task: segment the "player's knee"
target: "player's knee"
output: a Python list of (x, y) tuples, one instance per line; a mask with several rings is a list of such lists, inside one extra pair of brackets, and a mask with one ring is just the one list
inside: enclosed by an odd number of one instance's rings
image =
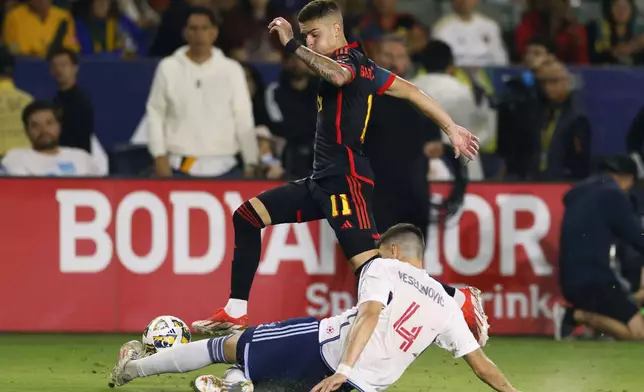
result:
[(262, 229), (266, 226), (266, 222), (258, 212), (251, 201), (257, 199), (253, 199), (244, 202), (236, 209), (233, 215), (233, 224), (235, 228), (239, 228), (245, 226), (250, 225), (258, 229)]

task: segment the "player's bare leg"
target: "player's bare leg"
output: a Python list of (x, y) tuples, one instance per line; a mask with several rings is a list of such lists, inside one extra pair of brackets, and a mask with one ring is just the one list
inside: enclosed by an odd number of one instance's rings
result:
[(199, 333), (216, 335), (227, 334), (248, 328), (247, 303), (254, 276), (259, 265), (261, 253), (261, 229), (272, 224), (271, 216), (262, 202), (255, 197), (242, 204), (233, 215), (233, 224), (235, 232), (235, 241), (234, 258), (232, 267), (231, 288), (231, 295), (225, 307), (216, 310), (212, 316), (204, 320), (198, 320), (192, 323), (193, 329)]

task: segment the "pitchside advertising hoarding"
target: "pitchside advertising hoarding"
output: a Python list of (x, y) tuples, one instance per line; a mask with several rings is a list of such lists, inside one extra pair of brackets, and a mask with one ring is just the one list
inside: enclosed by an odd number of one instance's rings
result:
[[(0, 276), (0, 331), (140, 332), (151, 319), (162, 314), (173, 314), (189, 322), (207, 315), (226, 302), (229, 291), (233, 240), (232, 213), (245, 199), (276, 186), (278, 182), (245, 182), (46, 179), (1, 179), (0, 224), (2, 272)], [(485, 306), (494, 334), (548, 334), (552, 332), (552, 308), (558, 296), (557, 269), (560, 224), (563, 211), (562, 196), (569, 186), (564, 184), (483, 184), (470, 184), (462, 212), (441, 227), (431, 227), (425, 261), (428, 273), (447, 282), (477, 286), (484, 292)], [(263, 254), (251, 296), (250, 323), (259, 323), (300, 316), (326, 317), (355, 304), (355, 281), (330, 228), (325, 222), (280, 225), (263, 230)], [(449, 191), (447, 186), (434, 185), (435, 198)]]

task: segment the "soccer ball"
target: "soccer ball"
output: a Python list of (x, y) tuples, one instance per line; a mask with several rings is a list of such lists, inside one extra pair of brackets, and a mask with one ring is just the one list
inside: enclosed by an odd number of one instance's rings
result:
[(146, 355), (150, 355), (162, 350), (177, 346), (181, 344), (186, 344), (191, 342), (191, 333), (187, 325), (180, 319), (174, 316), (167, 315), (158, 317), (151, 321), (143, 332), (142, 341), (145, 349)]

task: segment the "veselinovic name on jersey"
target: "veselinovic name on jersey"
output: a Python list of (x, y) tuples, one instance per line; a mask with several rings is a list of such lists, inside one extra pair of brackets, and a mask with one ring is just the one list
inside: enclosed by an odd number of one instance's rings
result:
[(412, 286), (417, 289), (420, 293), (425, 295), (438, 304), (444, 308), (444, 299), (442, 295), (437, 291), (430, 287), (424, 285), (414, 278), (414, 277), (400, 271), (398, 273), (399, 277), (403, 282)]

